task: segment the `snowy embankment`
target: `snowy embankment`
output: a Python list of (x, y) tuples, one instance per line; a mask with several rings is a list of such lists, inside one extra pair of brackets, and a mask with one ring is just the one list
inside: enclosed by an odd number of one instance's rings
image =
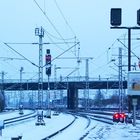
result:
[[(63, 132), (60, 133), (56, 136), (50, 139), (53, 140), (64, 140), (62, 139), (71, 140), (113, 140), (140, 140), (139, 136), (140, 134), (140, 127), (139, 123), (138, 123), (135, 128), (132, 124), (118, 123), (114, 123), (114, 125), (111, 125), (97, 121), (93, 120), (91, 120), (90, 124), (87, 129), (88, 120), (82, 117), (77, 117), (76, 121), (69, 127)], [(23, 121), (23, 122), (18, 124), (14, 124), (8, 127), (5, 127), (5, 129), (3, 129), (2, 137), (0, 137), (0, 139), (5, 140), (10, 140), (12, 136), (13, 137), (17, 137), (21, 135), (22, 136), (22, 140), (40, 140), (59, 130), (63, 127), (67, 125), (74, 120), (74, 116), (67, 114), (60, 113), (57, 117), (52, 115), (51, 119), (47, 118), (44, 118), (45, 123), (46, 125), (45, 126), (39, 125), (41, 126), (36, 126), (35, 124), (37, 120), (36, 118), (33, 118), (27, 121)]]
[(56, 131), (65, 126), (73, 120), (74, 118), (73, 116), (65, 114), (61, 114), (58, 116), (52, 116), (52, 118), (51, 119), (45, 118), (44, 119), (46, 125), (45, 126), (39, 125), (41, 126), (36, 126), (35, 124), (37, 120), (36, 118), (30, 119), (30, 121), (23, 121), (23, 123), (15, 124), (14, 126), (14, 124), (9, 127), (5, 127), (2, 132), (2, 136), (1, 139), (4, 140), (9, 140), (12, 138), (10, 137), (15, 137), (22, 136), (22, 139), (25, 140), (40, 140), (45, 137)]

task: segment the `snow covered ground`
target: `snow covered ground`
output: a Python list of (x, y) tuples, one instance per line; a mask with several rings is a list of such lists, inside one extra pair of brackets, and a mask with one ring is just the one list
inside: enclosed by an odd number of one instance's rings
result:
[[(65, 131), (60, 133), (56, 136), (50, 139), (55, 140), (77, 140), (81, 139), (88, 140), (140, 140), (140, 126), (138, 123), (135, 128), (130, 124), (115, 123), (114, 125), (111, 125), (100, 122), (93, 120), (92, 119), (89, 127), (87, 127), (88, 123), (88, 120), (82, 117), (78, 117), (74, 123), (67, 129)], [(40, 140), (45, 137), (65, 126), (69, 123), (75, 118), (71, 115), (60, 113), (59, 116), (54, 116), (52, 115), (51, 119), (47, 118), (43, 118), (46, 124), (45, 126), (36, 126), (35, 124), (37, 119), (35, 118), (30, 119), (30, 120), (18, 123), (16, 125), (12, 125), (8, 126), (3, 129), (2, 135), (0, 138), (0, 140), (10, 140), (12, 136), (13, 137), (18, 137), (16, 136), (22, 135), (22, 140)]]
[(103, 140), (140, 140), (140, 126), (133, 127), (131, 124), (125, 125), (127, 124), (123, 124), (119, 123), (114, 125), (109, 126), (111, 125), (101, 124), (101, 123), (96, 127), (94, 128), (84, 140), (100, 140), (98, 139)]

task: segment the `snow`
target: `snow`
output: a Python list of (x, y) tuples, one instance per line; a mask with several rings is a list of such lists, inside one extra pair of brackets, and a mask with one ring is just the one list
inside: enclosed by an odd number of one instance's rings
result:
[(117, 123), (119, 124), (110, 125), (112, 126), (104, 124), (100, 124), (93, 129), (90, 133), (85, 140), (92, 140), (90, 139), (95, 140), (95, 139), (98, 140), (98, 139), (105, 140), (140, 140), (139, 133), (140, 135), (140, 126), (137, 126), (135, 127), (130, 124), (125, 124)]
[[(75, 122), (67, 129), (65, 131), (60, 133), (56, 136), (50, 139), (53, 140), (64, 140), (62, 139), (71, 140), (80, 140), (78, 139), (82, 138), (85, 140), (140, 140), (140, 126), (139, 122), (135, 127), (132, 124), (114, 123), (114, 125), (111, 125), (100, 122), (93, 120), (92, 119), (89, 127), (87, 127), (88, 123), (88, 120), (82, 117), (77, 117), (76, 122)], [(37, 120), (36, 118), (33, 118), (29, 120), (5, 127), (6, 128), (2, 130), (2, 137), (0, 137), (0, 140), (10, 140), (12, 136), (13, 137), (17, 137), (21, 135), (22, 136), (22, 140), (40, 140), (55, 132), (68, 124), (73, 121), (74, 117), (74, 116), (67, 114), (65, 114), (61, 113), (57, 116), (52, 115), (50, 120), (49, 118), (44, 118), (44, 120), (46, 124), (45, 126), (36, 126), (35, 124)], [(8, 114), (11, 115), (11, 114), (12, 113)]]
[(3, 130), (2, 139), (6, 140), (10, 140), (8, 139), (12, 137), (17, 137), (21, 135), (22, 135), (23, 139), (24, 140), (31, 140), (31, 139), (35, 140), (39, 140), (46, 137), (47, 136), (56, 131), (60, 129), (65, 126), (74, 119), (74, 117), (70, 115), (65, 114), (65, 115), (63, 114), (58, 115), (60, 116), (52, 116), (52, 118), (51, 119), (45, 118), (44, 119), (44, 120), (46, 124), (45, 126), (36, 126), (35, 124), (37, 119), (35, 118), (33, 118), (27, 121), (25, 121), (21, 123), (19, 123), (15, 125), (11, 125), (7, 127), (4, 129)]

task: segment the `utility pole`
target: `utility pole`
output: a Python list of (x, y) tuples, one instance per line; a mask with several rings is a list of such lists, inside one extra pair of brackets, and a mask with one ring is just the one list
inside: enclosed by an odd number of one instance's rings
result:
[(42, 39), (44, 36), (44, 30), (41, 26), (41, 28), (35, 28), (35, 36), (39, 36), (39, 67), (38, 72), (39, 70), (38, 75), (38, 108), (41, 109), (42, 108), (43, 98), (43, 51), (42, 46), (43, 48), (43, 43)]

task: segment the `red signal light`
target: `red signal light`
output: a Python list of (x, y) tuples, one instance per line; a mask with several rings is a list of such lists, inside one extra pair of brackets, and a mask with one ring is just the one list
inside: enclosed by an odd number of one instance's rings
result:
[(125, 118), (125, 114), (124, 113), (120, 113), (120, 117), (123, 118)]
[(114, 116), (117, 120), (119, 118), (119, 114), (114, 114)]
[(113, 122), (120, 122), (124, 123), (126, 115), (124, 114), (126, 113), (115, 113), (113, 116)]

